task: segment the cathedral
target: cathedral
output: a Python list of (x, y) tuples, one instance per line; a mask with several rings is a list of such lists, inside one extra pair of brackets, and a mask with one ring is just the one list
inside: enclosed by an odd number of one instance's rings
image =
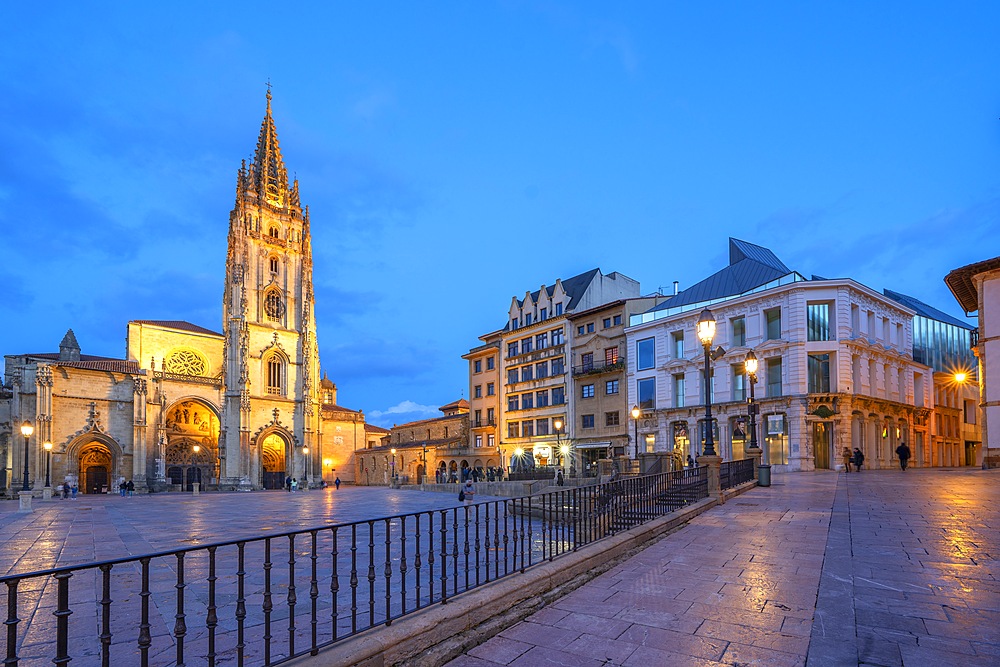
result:
[(249, 490), (281, 488), (293, 477), (302, 486), (334, 481), (353, 482), (354, 451), (365, 447), (364, 413), (337, 406), (336, 386), (320, 373), (313, 284), (312, 241), (308, 208), (301, 205), (298, 181), (289, 182), (271, 112), (270, 92), (253, 159), (238, 170), (235, 205), (230, 214), (221, 327), (217, 332), (184, 321), (140, 320), (128, 322), (125, 359), (85, 355), (70, 329), (55, 352), (6, 355), (0, 395), (0, 489), (8, 496), (28, 485), (34, 495), (43, 496), (43, 487), (76, 484), (82, 493), (104, 493), (129, 480), (140, 491), (193, 490)]

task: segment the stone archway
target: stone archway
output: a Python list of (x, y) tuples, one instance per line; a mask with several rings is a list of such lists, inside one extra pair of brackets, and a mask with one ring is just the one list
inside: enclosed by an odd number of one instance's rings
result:
[(219, 476), (219, 456), (218, 443), (220, 424), (216, 408), (198, 398), (185, 398), (177, 401), (166, 410), (164, 423), (166, 438), (164, 461), (167, 483), (186, 491), (193, 491), (193, 484), (198, 483), (203, 490), (217, 485)]
[(112, 451), (104, 443), (93, 441), (81, 448), (78, 457), (79, 471), (78, 489), (86, 494), (96, 494), (107, 493), (116, 482), (113, 478), (116, 468)]
[(271, 490), (284, 488), (287, 474), (287, 444), (284, 438), (277, 433), (271, 433), (264, 438), (261, 444), (261, 488)]

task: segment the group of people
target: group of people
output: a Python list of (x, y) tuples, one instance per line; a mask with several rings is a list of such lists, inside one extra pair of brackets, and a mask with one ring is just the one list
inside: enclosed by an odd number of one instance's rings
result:
[(78, 488), (75, 483), (65, 482), (57, 486), (55, 491), (57, 496), (60, 496), (64, 499), (70, 498), (75, 500), (77, 498)]
[[(503, 481), (504, 475), (504, 470), (500, 467), (488, 467), (484, 469), (478, 468), (466, 468), (461, 470), (461, 482), (470, 481), (474, 482), (485, 481)], [(435, 482), (439, 484), (459, 482), (459, 473), (456, 471), (449, 472), (440, 468), (435, 471)]]
[(132, 497), (134, 494), (135, 486), (132, 480), (125, 481), (124, 478), (120, 480), (118, 487), (119, 487), (119, 495), (122, 497)]
[[(856, 472), (861, 472), (865, 457), (859, 448), (854, 448), (853, 454), (849, 448), (843, 447), (842, 456), (845, 472), (851, 472), (851, 466), (853, 465)], [(908, 446), (905, 442), (901, 442), (895, 450), (902, 471), (906, 470), (908, 466), (908, 462), (911, 457), (911, 452)]]

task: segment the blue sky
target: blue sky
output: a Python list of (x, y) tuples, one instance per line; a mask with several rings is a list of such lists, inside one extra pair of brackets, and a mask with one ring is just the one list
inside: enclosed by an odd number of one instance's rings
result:
[(0, 29), (0, 224), (4, 230), (0, 354), (54, 351), (67, 328), (73, 328), (85, 354), (123, 356), (126, 323), (132, 319), (184, 319), (219, 331), (228, 217), (240, 160), (251, 156), (264, 109), (265, 81), (273, 83), (273, 108), (287, 168), (297, 176), (313, 221), (319, 338), (323, 368), (339, 386), (339, 402), (383, 426), (429, 416), (468, 391), (464, 353), (504, 322), (511, 297), (595, 267), (632, 276), (647, 294), (678, 280), (683, 289), (725, 265), (730, 235), (769, 247), (788, 265), (806, 275), (849, 276), (877, 290), (889, 287), (961, 316), (942, 279), (952, 268), (998, 255), (1000, 219), (1000, 3), (860, 3), (484, 2), (442, 3), (64, 3), (8, 6)]

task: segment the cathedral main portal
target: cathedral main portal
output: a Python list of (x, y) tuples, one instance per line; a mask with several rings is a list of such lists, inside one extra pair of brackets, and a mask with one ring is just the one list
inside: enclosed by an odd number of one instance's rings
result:
[(278, 434), (271, 434), (263, 441), (261, 454), (262, 468), (262, 488), (267, 489), (284, 489), (286, 474), (286, 449), (285, 442)]

